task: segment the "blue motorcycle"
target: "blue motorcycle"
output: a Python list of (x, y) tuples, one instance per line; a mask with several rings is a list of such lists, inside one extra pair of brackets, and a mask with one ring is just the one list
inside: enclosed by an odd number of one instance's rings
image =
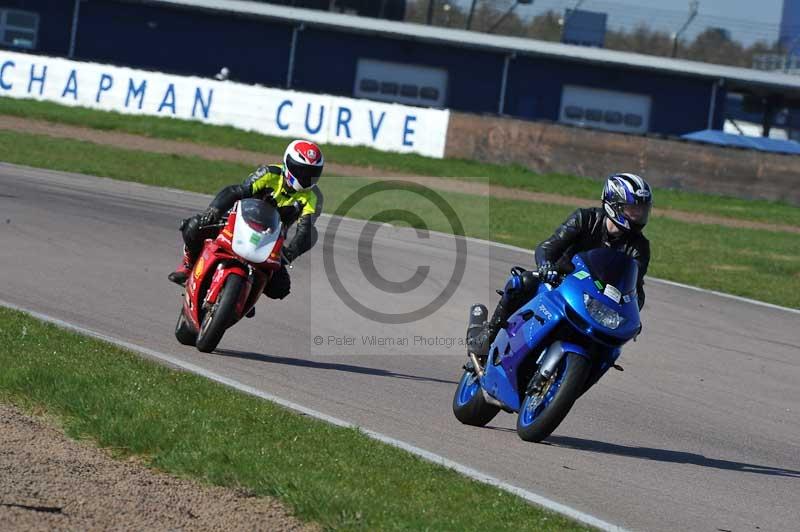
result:
[[(609, 368), (623, 369), (615, 364), (624, 344), (637, 336), (641, 329), (636, 289), (638, 270), (636, 262), (624, 253), (605, 247), (574, 255), (571, 272), (562, 276), (557, 287), (541, 282), (535, 296), (510, 316), (491, 346), (484, 365), (471, 353), (455, 393), (452, 407), (456, 418), (464, 424), (484, 427), (501, 410), (517, 414), (517, 433), (523, 440), (538, 442), (548, 437), (566, 416), (576, 400), (600, 379)], [(468, 333), (485, 323), (488, 311), (482, 304), (471, 307)]]

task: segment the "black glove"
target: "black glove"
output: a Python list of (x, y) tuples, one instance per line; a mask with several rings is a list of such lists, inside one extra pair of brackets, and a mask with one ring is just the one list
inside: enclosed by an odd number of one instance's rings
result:
[(291, 249), (285, 248), (281, 249), (281, 258), (282, 264), (286, 265), (290, 265), (296, 257), (292, 254)]
[(292, 224), (297, 221), (300, 216), (302, 212), (302, 207), (298, 201), (296, 201), (288, 205), (278, 208), (279, 215), (283, 224), (287, 226)]
[(549, 261), (544, 261), (538, 268), (539, 280), (542, 282), (552, 283), (556, 281), (559, 277), (559, 273), (556, 268), (554, 264)]
[(198, 222), (201, 227), (208, 226), (214, 224), (218, 222), (220, 218), (220, 212), (218, 208), (214, 207), (208, 207), (199, 217)]

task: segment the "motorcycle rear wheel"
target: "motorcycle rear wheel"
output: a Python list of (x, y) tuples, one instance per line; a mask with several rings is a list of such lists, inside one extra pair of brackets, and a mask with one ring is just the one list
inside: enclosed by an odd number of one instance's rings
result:
[(542, 393), (538, 404), (534, 403), (538, 397), (526, 396), (519, 410), (517, 421), (517, 433), (522, 440), (533, 442), (540, 442), (549, 436), (564, 419), (583, 390), (591, 368), (590, 362), (582, 356), (575, 353), (566, 353), (553, 378), (546, 390)]
[(240, 275), (230, 274), (227, 278), (215, 304), (205, 312), (201, 324), (201, 328), (196, 341), (196, 346), (199, 351), (208, 353), (213, 351), (220, 342), (225, 331), (235, 320), (235, 306), (245, 281)]
[(483, 427), (496, 416), (500, 409), (486, 401), (476, 375), (473, 371), (465, 370), (460, 380), (454, 395), (452, 406), (455, 417), (462, 423), (467, 425)]
[(182, 310), (181, 308), (175, 330), (175, 334), (176, 338), (181, 345), (195, 346), (197, 340), (198, 334), (192, 327), (186, 319), (183, 308)]

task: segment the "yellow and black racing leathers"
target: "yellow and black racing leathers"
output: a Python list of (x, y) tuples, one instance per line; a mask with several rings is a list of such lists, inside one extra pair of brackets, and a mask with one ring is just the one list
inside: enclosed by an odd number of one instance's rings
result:
[[(297, 191), (287, 186), (283, 174), (283, 165), (262, 165), (247, 177), (244, 182), (223, 188), (210, 203), (209, 208), (215, 210), (220, 216), (232, 208), (236, 201), (247, 198), (271, 196), (277, 205), (283, 223), (287, 226), (297, 222), (297, 230), (294, 236), (283, 248), (284, 257), (291, 262), (314, 246), (317, 239), (317, 232), (314, 226), (317, 218), (322, 211), (322, 195), (317, 186), (305, 190)], [(210, 236), (199, 230), (199, 215), (185, 221), (181, 228), (188, 255), (193, 261), (202, 249), (203, 240)], [(274, 274), (265, 291), (268, 297), (280, 299), (288, 295), (290, 288), (290, 280), (285, 266)]]

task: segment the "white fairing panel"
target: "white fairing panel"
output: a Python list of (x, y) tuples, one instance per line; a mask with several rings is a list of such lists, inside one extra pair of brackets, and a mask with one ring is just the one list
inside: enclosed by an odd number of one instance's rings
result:
[(242, 217), (238, 203), (235, 208), (236, 218), (232, 241), (232, 247), (234, 252), (247, 261), (257, 264), (265, 262), (272, 252), (279, 237), (279, 231), (266, 231), (262, 232), (253, 230)]

